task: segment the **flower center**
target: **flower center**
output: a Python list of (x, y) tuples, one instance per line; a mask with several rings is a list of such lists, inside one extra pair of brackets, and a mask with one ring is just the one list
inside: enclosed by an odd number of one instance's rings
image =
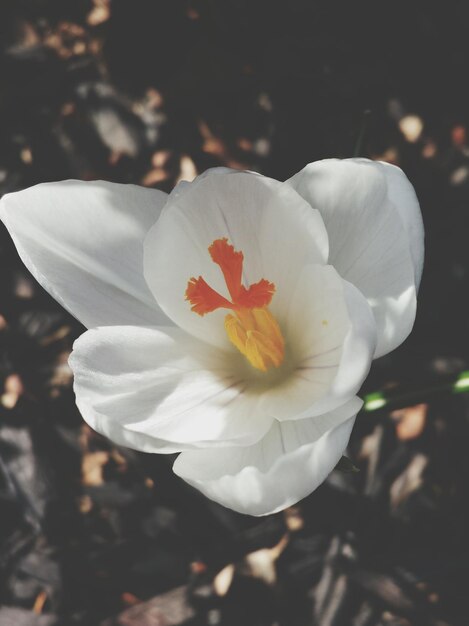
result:
[(273, 367), (278, 367), (282, 364), (285, 353), (285, 343), (278, 323), (268, 308), (275, 291), (275, 285), (264, 278), (246, 288), (241, 282), (244, 257), (242, 251), (236, 251), (225, 237), (214, 241), (208, 249), (213, 262), (219, 265), (224, 277), (231, 299), (229, 300), (210, 287), (201, 276), (189, 279), (184, 298), (190, 302), (192, 311), (202, 316), (221, 308), (233, 311), (225, 316), (225, 327), (228, 337), (233, 344), (247, 359), (252, 366), (264, 372)]

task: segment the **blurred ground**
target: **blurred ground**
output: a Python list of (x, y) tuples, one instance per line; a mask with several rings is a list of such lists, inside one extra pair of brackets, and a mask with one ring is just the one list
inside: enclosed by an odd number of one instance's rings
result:
[[(397, 352), (375, 363), (364, 390), (431, 387), (468, 366), (469, 50), (467, 2), (380, 2), (211, 0), (1, 0), (0, 13), (0, 194), (45, 181), (72, 177), (133, 182), (170, 191), (176, 181), (215, 165), (250, 168), (282, 180), (317, 158), (352, 156), (365, 109), (371, 112), (361, 155), (399, 163), (416, 187), (424, 213), (427, 255), (417, 323), (411, 338)], [(364, 413), (357, 422), (349, 452), (360, 473), (333, 473), (328, 482), (295, 508), (262, 520), (237, 515), (207, 501), (172, 475), (170, 459), (118, 449), (84, 426), (74, 404), (67, 359), (73, 340), (83, 329), (40, 289), (23, 267), (3, 227), (0, 233), (0, 626), (96, 625), (347, 626), (466, 626), (469, 577), (468, 502), (469, 455), (469, 407), (465, 396), (434, 396), (398, 413)]]

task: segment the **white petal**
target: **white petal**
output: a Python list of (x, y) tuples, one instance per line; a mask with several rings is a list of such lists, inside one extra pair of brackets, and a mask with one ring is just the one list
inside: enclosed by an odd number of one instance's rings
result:
[(259, 402), (259, 407), (279, 420), (300, 419), (327, 413), (339, 407), (356, 395), (369, 371), (376, 344), (376, 325), (370, 307), (362, 294), (352, 285), (343, 280), (332, 266), (307, 266), (301, 274), (292, 297), (285, 330), (286, 346), (295, 361), (295, 367), (290, 376), (282, 383), (265, 390)]
[(41, 285), (63, 306), (87, 327), (116, 324), (147, 324), (170, 323), (158, 307), (143, 277), (143, 239), (158, 217), (167, 197), (165, 193), (135, 186), (103, 182), (69, 181), (41, 184), (23, 191), (7, 195), (1, 200), (0, 216), (10, 232), (22, 260)]
[(217, 167), (209, 168), (199, 175), (192, 181), (182, 180), (173, 188), (169, 195), (168, 199), (175, 200), (176, 196), (179, 196), (192, 188), (202, 180), (209, 176), (220, 174), (235, 174), (241, 171), (233, 169), (222, 166)]
[(270, 427), (273, 418), (256, 413), (257, 399), (244, 393), (245, 385), (230, 371), (231, 361), (226, 360), (226, 354), (192, 337), (178, 328), (150, 328), (126, 326), (95, 328), (83, 334), (75, 343), (70, 363), (75, 375), (75, 390), (77, 404), (84, 418), (91, 427), (120, 444), (148, 452), (172, 452), (193, 447), (217, 445), (247, 445), (258, 441)]
[(346, 448), (360, 403), (353, 402), (335, 412), (339, 425), (315, 439), (313, 419), (296, 422), (275, 422), (271, 429), (263, 439), (254, 446), (211, 450), (184, 451), (174, 462), (173, 471), (208, 497), (225, 506), (242, 513), (259, 516), (274, 513), (297, 502), (313, 491), (322, 483), (338, 462)]
[(416, 309), (416, 288), (420, 278), (423, 259), (423, 234), (417, 201), (409, 183), (402, 172), (390, 169), (382, 164), (362, 159), (326, 160), (310, 164), (288, 181), (313, 207), (321, 212), (328, 232), (330, 243), (330, 263), (335, 266), (342, 276), (359, 288), (369, 301), (376, 319), (378, 332), (378, 342), (375, 357), (388, 353), (402, 343), (411, 331), (414, 322)]
[(414, 263), (414, 270), (416, 286), (419, 287), (423, 268), (424, 256), (424, 230), (422, 216), (418, 200), (413, 187), (401, 169), (394, 165), (384, 162), (379, 162), (387, 179), (388, 185), (388, 193), (389, 199), (399, 213), (402, 222), (407, 234), (410, 252)]
[(209, 285), (223, 295), (228, 295), (221, 271), (211, 259), (207, 249), (214, 240), (224, 237), (237, 249), (244, 253), (244, 266), (243, 279), (246, 286), (264, 278), (276, 284), (275, 306), (287, 308), (290, 294), (303, 267), (308, 263), (325, 263), (328, 253), (327, 235), (319, 213), (311, 208), (290, 186), (259, 175), (243, 172), (219, 172), (198, 179), (170, 199), (159, 221), (150, 231), (145, 241), (144, 265), (146, 279), (160, 306), (175, 323), (200, 339), (222, 347), (230, 347), (223, 324), (226, 310), (219, 310), (201, 317), (191, 311), (189, 302), (184, 299), (189, 278), (201, 275)]

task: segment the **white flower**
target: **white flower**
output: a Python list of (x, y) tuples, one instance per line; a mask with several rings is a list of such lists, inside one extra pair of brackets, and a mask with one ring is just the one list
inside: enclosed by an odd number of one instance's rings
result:
[(168, 196), (160, 191), (110, 183), (68, 181), (41, 185), (3, 197), (0, 214), (14, 240), (21, 258), (40, 283), (66, 308), (90, 329), (76, 341), (70, 362), (74, 372), (77, 404), (86, 422), (117, 443), (148, 452), (179, 453), (173, 471), (209, 497), (238, 511), (255, 515), (273, 513), (311, 493), (327, 476), (344, 453), (361, 400), (355, 396), (368, 372), (372, 359), (396, 348), (412, 330), (423, 260), (423, 228), (416, 194), (401, 170), (391, 165), (359, 159), (313, 162), (284, 184), (253, 173), (219, 169), (209, 171), (191, 183), (182, 183)]

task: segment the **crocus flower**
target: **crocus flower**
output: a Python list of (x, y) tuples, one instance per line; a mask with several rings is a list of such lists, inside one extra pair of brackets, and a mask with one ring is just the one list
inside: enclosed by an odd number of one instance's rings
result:
[(241, 512), (256, 515), (270, 514), (300, 500), (322, 483), (344, 453), (361, 401), (356, 395), (369, 370), (372, 359), (392, 351), (407, 337), (413, 325), (423, 260), (423, 230), (419, 206), (411, 184), (397, 166), (360, 159), (322, 161), (311, 164), (284, 183), (257, 174), (220, 168), (208, 171), (190, 183), (180, 183), (169, 196), (160, 191), (113, 183), (69, 181), (43, 184), (3, 197), (0, 213), (25, 264), (44, 288), (89, 329), (75, 343), (70, 362), (75, 378), (76, 404), (90, 426), (119, 444), (147, 452), (180, 453), (172, 467), (179, 476), (217, 502)]

